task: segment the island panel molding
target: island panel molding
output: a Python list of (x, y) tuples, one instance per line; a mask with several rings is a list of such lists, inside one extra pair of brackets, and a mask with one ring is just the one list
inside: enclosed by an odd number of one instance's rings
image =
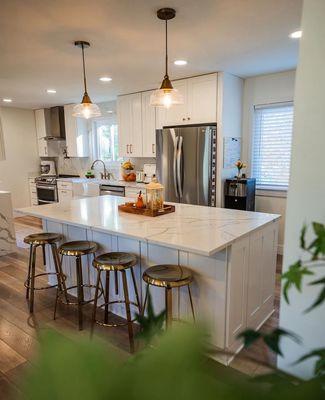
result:
[[(44, 230), (64, 234), (64, 241), (77, 240), (92, 240), (100, 245), (99, 253), (114, 251), (125, 251), (137, 255), (138, 263), (135, 268), (136, 280), (142, 302), (146, 289), (141, 275), (149, 266), (168, 263), (187, 266), (193, 272), (194, 281), (191, 287), (196, 317), (209, 327), (209, 342), (213, 349), (235, 353), (239, 351), (243, 344), (235, 338), (240, 332), (248, 327), (258, 329), (274, 310), (274, 296), (278, 227), (279, 216), (275, 215), (177, 204), (175, 213), (162, 216), (158, 219), (118, 212), (118, 204), (126, 200), (110, 196), (75, 200), (66, 205), (54, 204), (16, 210), (24, 214), (42, 217)], [(174, 315), (191, 321), (191, 315), (186, 288), (181, 288), (179, 292), (175, 291), (173, 309)], [(91, 264), (93, 257), (83, 256), (83, 273), (86, 283), (95, 284), (95, 272)], [(158, 287), (150, 287), (156, 313), (164, 309), (164, 291)], [(69, 286), (75, 279), (75, 270), (67, 256), (63, 266)], [(124, 305), (114, 304), (110, 311), (125, 318)], [(233, 357), (228, 354), (214, 353), (219, 361), (228, 364)], [(47, 254), (46, 269), (53, 272), (54, 267), (50, 254)], [(123, 293), (115, 294), (113, 279), (110, 290), (115, 300), (122, 300)], [(136, 296), (130, 284), (130, 297), (133, 302)], [(85, 293), (86, 300), (91, 298), (90, 291)]]

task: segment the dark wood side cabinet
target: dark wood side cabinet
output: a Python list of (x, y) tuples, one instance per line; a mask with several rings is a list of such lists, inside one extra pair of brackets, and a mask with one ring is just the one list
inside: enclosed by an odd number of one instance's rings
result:
[(256, 182), (255, 178), (251, 178), (239, 179), (233, 178), (235, 179), (227, 179), (225, 182), (225, 191), (224, 189), (225, 197), (225, 208), (234, 209), (244, 210), (249, 211), (255, 211), (255, 192)]

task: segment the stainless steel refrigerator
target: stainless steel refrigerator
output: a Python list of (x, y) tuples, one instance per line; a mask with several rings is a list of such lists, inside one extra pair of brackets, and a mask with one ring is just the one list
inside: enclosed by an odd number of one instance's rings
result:
[(165, 201), (176, 202), (198, 205), (216, 206), (216, 125), (208, 125), (192, 125), (169, 127), (165, 127), (161, 130), (156, 130), (156, 151), (157, 173), (158, 178), (165, 188)]

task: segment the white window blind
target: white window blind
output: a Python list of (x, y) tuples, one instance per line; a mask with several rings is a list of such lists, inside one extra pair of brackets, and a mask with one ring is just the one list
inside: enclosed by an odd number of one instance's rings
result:
[(256, 184), (258, 188), (265, 189), (273, 189), (284, 190), (288, 187), (290, 171), (291, 148), (293, 121), (293, 103), (282, 103), (269, 105), (255, 106), (254, 113), (253, 147), (252, 158), (252, 177), (256, 178)]

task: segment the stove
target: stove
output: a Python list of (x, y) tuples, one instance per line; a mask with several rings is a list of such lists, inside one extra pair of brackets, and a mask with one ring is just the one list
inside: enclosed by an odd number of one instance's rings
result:
[(42, 175), (35, 178), (36, 187), (38, 202), (39, 205), (45, 204), (49, 204), (58, 202), (57, 179), (61, 178), (80, 177), (77, 175)]

